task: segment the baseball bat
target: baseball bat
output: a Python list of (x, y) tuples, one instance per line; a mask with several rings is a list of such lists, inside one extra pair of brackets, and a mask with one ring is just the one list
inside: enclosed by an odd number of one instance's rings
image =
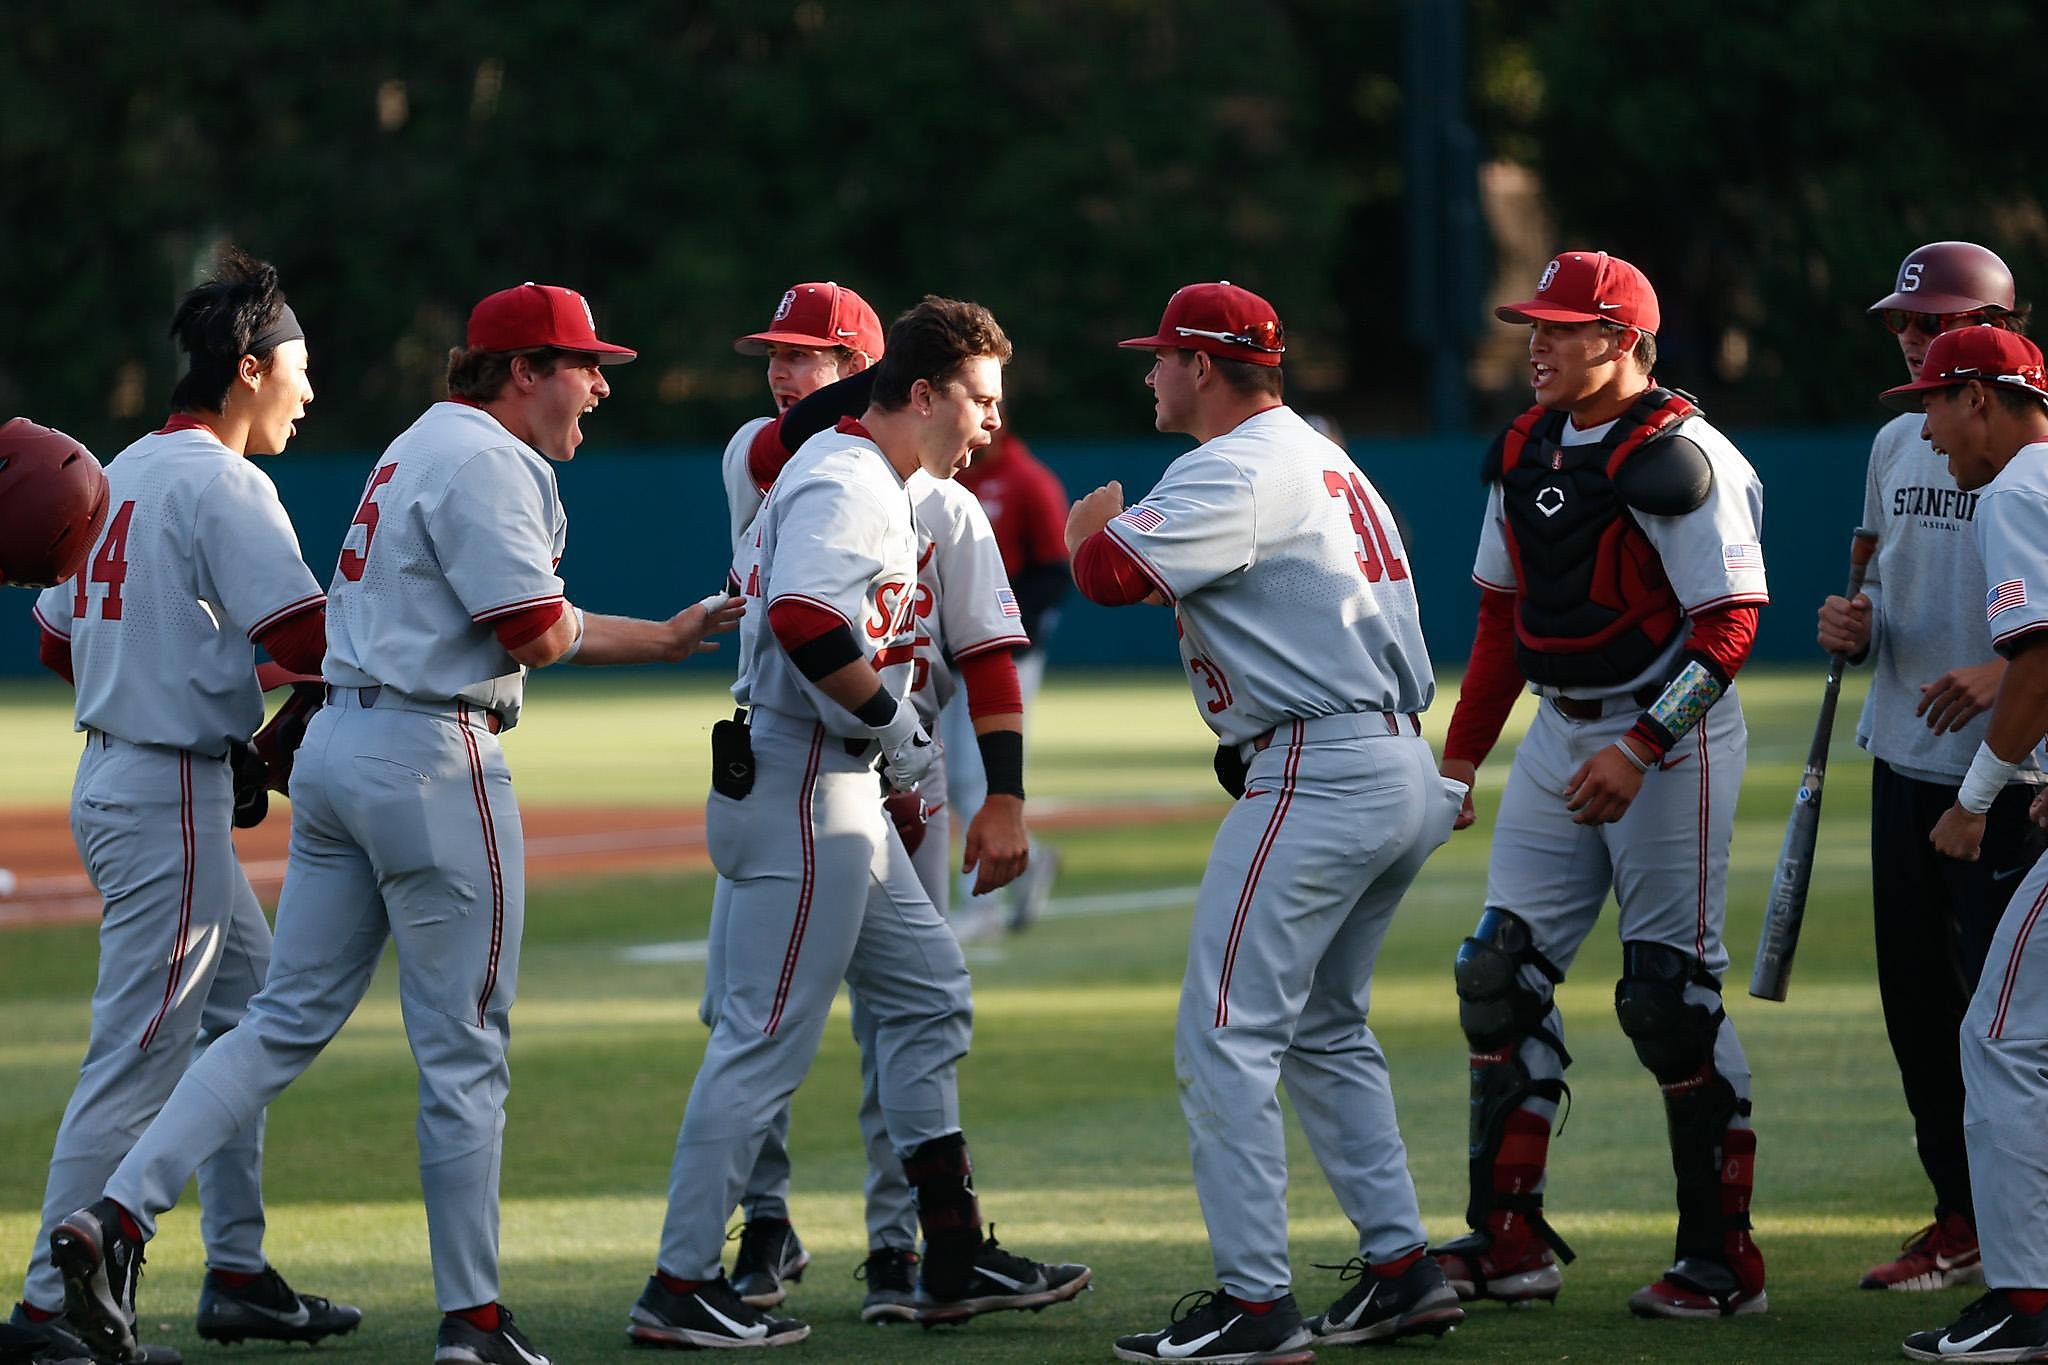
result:
[[(1757, 999), (1786, 1000), (1813, 869), (1826, 770), (1841, 681), (1848, 658), (1835, 652), (1830, 659), (1821, 706), (1803, 775), (1788, 821), (1761, 931), (1748, 993)], [(1847, 598), (1852, 602), (1862, 589), (1867, 568), (1879, 542), (1875, 532), (1859, 527), (1853, 536)]]

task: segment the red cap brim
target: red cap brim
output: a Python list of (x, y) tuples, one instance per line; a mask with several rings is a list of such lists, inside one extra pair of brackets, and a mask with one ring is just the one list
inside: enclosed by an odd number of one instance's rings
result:
[(1960, 386), (1967, 380), (1950, 378), (1946, 379), (1924, 379), (1883, 391), (1878, 398), (1885, 406), (1901, 412), (1919, 411), (1923, 407), (1919, 396), (1930, 391)]
[(1535, 300), (1499, 306), (1494, 311), (1498, 320), (1514, 324), (1532, 324), (1538, 321), (1548, 321), (1572, 323), (1603, 320), (1604, 315), (1583, 310), (1565, 308)]
[(792, 331), (768, 331), (744, 336), (734, 342), (734, 350), (743, 355), (757, 356), (765, 354), (767, 345), (771, 343), (792, 345), (820, 349), (832, 349), (851, 344), (847, 339), (831, 339)]
[(1162, 348), (1182, 349), (1186, 346), (1185, 339), (1176, 337), (1171, 339), (1154, 336), (1127, 339), (1117, 344), (1121, 348), (1154, 350)]
[(581, 354), (590, 354), (598, 356), (600, 364), (624, 363), (637, 358), (638, 352), (632, 349), (618, 346), (594, 338), (588, 343), (579, 343), (573, 346), (562, 348)]

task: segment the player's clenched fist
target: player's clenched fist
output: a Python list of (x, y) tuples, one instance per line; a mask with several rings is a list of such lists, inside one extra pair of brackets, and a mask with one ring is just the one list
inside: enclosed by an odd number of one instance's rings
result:
[(1872, 631), (1872, 603), (1866, 595), (1859, 593), (1853, 600), (1837, 595), (1827, 596), (1819, 610), (1817, 640), (1823, 650), (1852, 657), (1861, 655), (1869, 648)]
[(1945, 856), (1964, 861), (1976, 861), (1979, 857), (1986, 820), (1986, 814), (1969, 812), (1959, 805), (1954, 805), (1941, 816), (1928, 838), (1937, 851)]
[(1573, 776), (1565, 787), (1566, 808), (1573, 813), (1574, 822), (1584, 825), (1611, 823), (1622, 818), (1641, 789), (1645, 774), (1613, 745), (1608, 745), (1595, 753)]
[(1125, 509), (1120, 481), (1111, 481), (1090, 493), (1075, 503), (1070, 512), (1066, 533), (1066, 543), (1070, 556), (1077, 552), (1080, 544), (1099, 531)]

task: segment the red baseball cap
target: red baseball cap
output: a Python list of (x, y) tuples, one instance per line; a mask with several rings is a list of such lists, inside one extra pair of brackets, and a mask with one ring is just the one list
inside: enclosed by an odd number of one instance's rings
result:
[(1977, 325), (1952, 329), (1936, 336), (1927, 349), (1918, 380), (1881, 393), (1880, 401), (1899, 411), (1918, 411), (1923, 406), (1921, 395), (1930, 390), (1951, 388), (1973, 381), (2019, 389), (2048, 402), (2048, 373), (2041, 350), (2024, 335), (1993, 325)]
[(1644, 274), (1632, 264), (1603, 252), (1570, 251), (1555, 256), (1544, 269), (1533, 299), (1496, 307), (1496, 317), (1505, 322), (1526, 324), (1542, 321), (1573, 322), (1604, 321), (1635, 327), (1654, 335), (1660, 327), (1660, 314), (1656, 294)]
[(885, 333), (874, 309), (855, 291), (829, 281), (798, 284), (784, 293), (766, 330), (736, 339), (734, 349), (744, 355), (764, 355), (770, 342), (816, 348), (846, 347), (861, 352), (871, 360), (880, 358), (885, 348)]
[(1121, 348), (1148, 349), (1172, 348), (1201, 351), (1224, 359), (1278, 367), (1285, 352), (1285, 331), (1273, 306), (1261, 297), (1227, 281), (1186, 285), (1171, 296), (1154, 335), (1120, 341)]
[(595, 333), (594, 318), (586, 298), (572, 289), (529, 282), (487, 296), (474, 307), (468, 321), (467, 346), (473, 350), (502, 353), (554, 348), (598, 356), (601, 363), (623, 363), (635, 358), (638, 352), (600, 340)]

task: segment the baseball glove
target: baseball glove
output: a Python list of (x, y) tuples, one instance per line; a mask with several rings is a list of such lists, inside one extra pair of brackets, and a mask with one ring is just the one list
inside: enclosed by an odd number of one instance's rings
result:
[(1219, 783), (1225, 791), (1235, 799), (1242, 798), (1244, 794), (1249, 765), (1243, 760), (1236, 745), (1218, 745), (1214, 759), (1214, 768)]
[(929, 812), (920, 794), (914, 790), (909, 792), (892, 792), (885, 797), (883, 804), (900, 837), (906, 851), (914, 856), (927, 834)]
[(263, 728), (253, 736), (249, 746), (264, 769), (262, 785), (282, 795), (288, 795), (288, 785), (296, 754), (310, 721), (324, 703), (325, 686), (316, 682), (293, 682), (291, 693)]

